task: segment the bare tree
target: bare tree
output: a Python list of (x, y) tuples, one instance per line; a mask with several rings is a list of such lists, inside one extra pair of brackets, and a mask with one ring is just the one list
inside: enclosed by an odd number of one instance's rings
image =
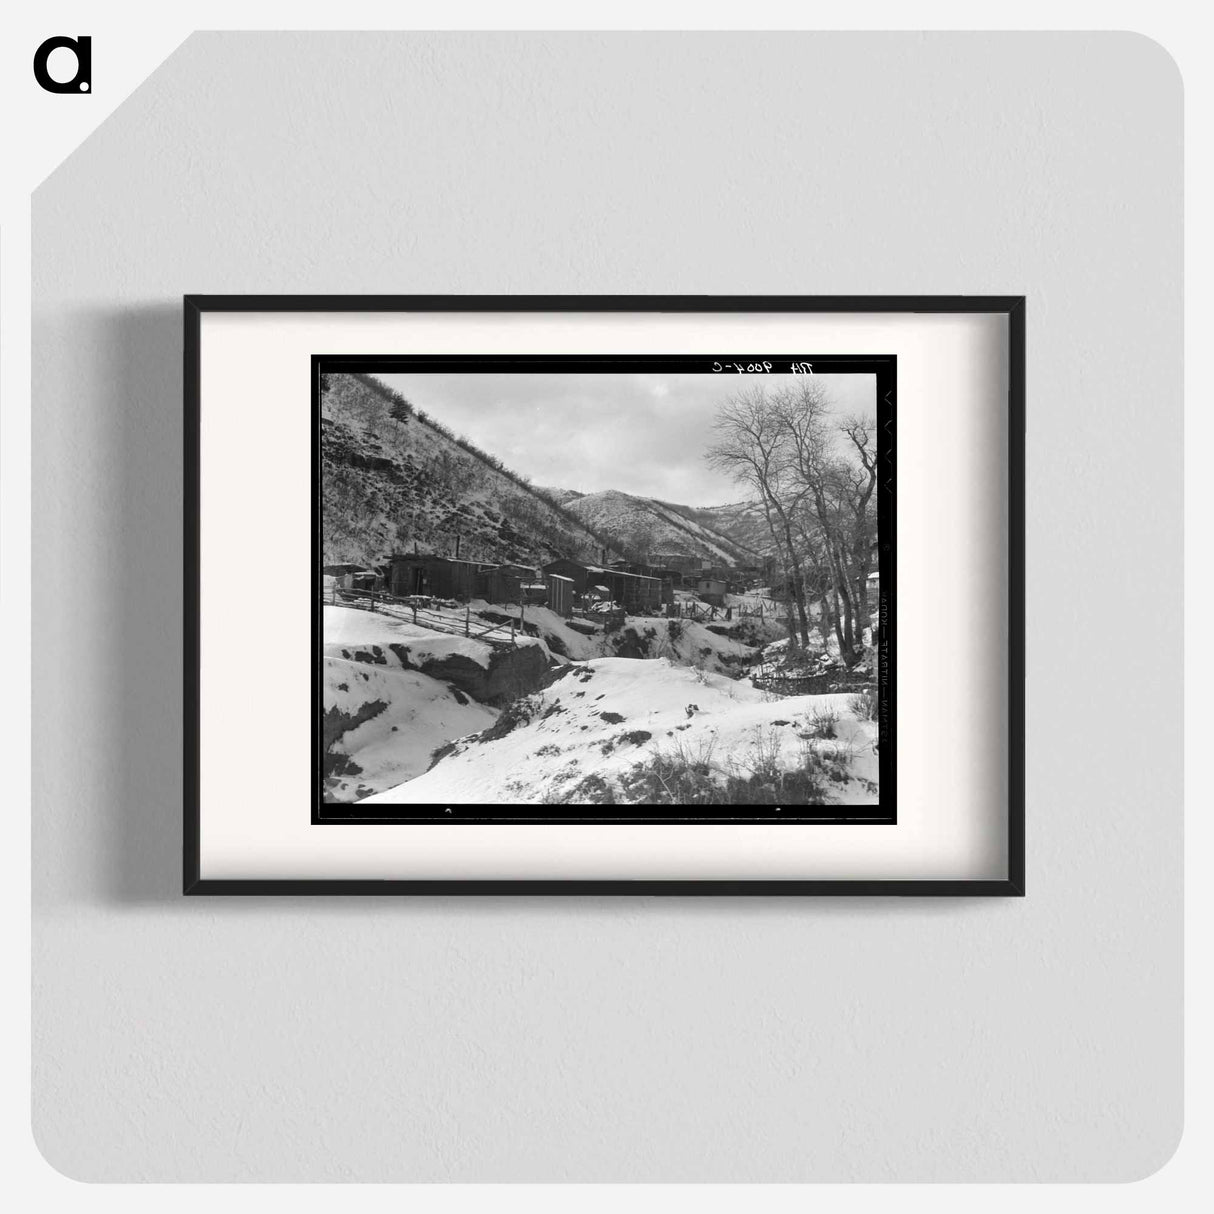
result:
[(842, 481), (842, 496), (847, 519), (845, 534), (847, 565), (854, 589), (860, 635), (858, 639), (862, 648), (862, 632), (870, 614), (866, 582), (871, 569), (872, 551), (876, 537), (876, 517), (872, 499), (877, 485), (878, 467), (873, 431), (875, 426), (870, 419), (852, 418), (843, 425), (843, 432), (854, 451), (858, 464), (843, 464)]
[(715, 425), (721, 440), (707, 454), (711, 464), (751, 488), (761, 503), (775, 549), (784, 565), (800, 635), (789, 618), (791, 643), (808, 645), (809, 619), (807, 600), (818, 600), (819, 626), (825, 643), (833, 630), (842, 660), (849, 666), (860, 660), (864, 650), (863, 632), (869, 617), (867, 589), (876, 524), (873, 498), (878, 477), (873, 420), (856, 416), (839, 422), (826, 388), (809, 378), (793, 386), (758, 386), (735, 395), (720, 407)]
[(800, 499), (790, 488), (787, 442), (780, 416), (766, 390), (761, 386), (734, 395), (719, 408), (714, 426), (720, 440), (706, 454), (710, 464), (751, 489), (758, 497), (773, 544), (783, 566), (789, 590), (789, 637), (791, 647), (808, 646), (809, 620), (797, 551), (793, 517)]

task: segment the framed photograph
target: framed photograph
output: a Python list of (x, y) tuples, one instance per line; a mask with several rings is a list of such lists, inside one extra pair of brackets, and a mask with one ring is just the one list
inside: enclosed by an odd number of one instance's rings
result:
[(1023, 685), (1024, 300), (1020, 297), (185, 297), (186, 894), (541, 893), (1023, 895), (1024, 888)]

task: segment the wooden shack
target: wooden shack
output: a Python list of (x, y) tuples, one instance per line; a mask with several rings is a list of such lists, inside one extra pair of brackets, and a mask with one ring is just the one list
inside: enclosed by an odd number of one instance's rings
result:
[(708, 567), (710, 563), (706, 558), (679, 553), (658, 553), (649, 558), (654, 565), (689, 575), (698, 574)]
[(544, 581), (547, 587), (547, 606), (555, 612), (563, 616), (569, 616), (572, 611), (573, 587), (573, 579), (560, 574), (544, 572)]
[(578, 594), (585, 594), (588, 588), (592, 583), (589, 574), (590, 566), (568, 558), (560, 558), (543, 565), (544, 574), (553, 574), (564, 577), (570, 580), (574, 592)]
[[(569, 578), (575, 593), (585, 595), (605, 592), (612, 601), (635, 613), (657, 613), (664, 599), (663, 582), (657, 578), (628, 572), (624, 569), (585, 564), (564, 558), (546, 564), (543, 571)], [(673, 588), (668, 592), (673, 599)]]
[(535, 568), (509, 563), (504, 563), (487, 569), (483, 583), (483, 595), (489, 602), (506, 604), (527, 602), (531, 598), (524, 588), (542, 582), (541, 576)]
[(423, 595), (452, 600), (470, 600), (478, 595), (478, 577), (481, 567), (478, 563), (439, 556), (420, 554), (404, 554), (391, 557), (390, 593), (399, 597)]
[(662, 601), (662, 584), (658, 579), (617, 570), (590, 570), (589, 574), (597, 581), (601, 579), (609, 587), (613, 601), (622, 604), (626, 611), (643, 614), (656, 613)]
[(727, 583), (723, 578), (711, 576), (701, 576), (696, 579), (695, 587), (698, 597), (708, 603), (720, 606), (724, 604), (724, 598), (727, 591)]
[(346, 589), (377, 590), (382, 588), (382, 578), (376, 570), (351, 563), (342, 563), (322, 566), (322, 577), (332, 577), (336, 588)]

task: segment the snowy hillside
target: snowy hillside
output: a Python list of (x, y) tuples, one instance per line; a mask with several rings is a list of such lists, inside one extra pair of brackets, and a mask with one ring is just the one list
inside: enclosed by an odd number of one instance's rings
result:
[(468, 559), (538, 565), (561, 556), (599, 559), (604, 542), (556, 500), (549, 499), (485, 455), (474, 450), (408, 406), (372, 377), (331, 373), (324, 377), (321, 396), (322, 526), (323, 563), (353, 562), (374, 565), (400, 549), (453, 554), (456, 536), (461, 536), (461, 554)]
[(429, 630), (382, 613), (337, 606), (323, 607), (322, 695), (325, 797), (337, 801), (355, 800), (426, 771), (433, 751), (455, 737), (485, 729), (497, 718), (496, 704), (541, 686), (551, 658), (540, 640), (520, 636), (515, 647), (504, 649), (481, 640)]
[(697, 517), (698, 513), (691, 508), (615, 491), (605, 491), (569, 499), (566, 508), (589, 526), (611, 537), (620, 545), (640, 553), (700, 556), (714, 564), (731, 566), (750, 564), (754, 558), (749, 548), (734, 541)]
[[(544, 607), (527, 607), (524, 627), (527, 633), (542, 640), (557, 663), (604, 657), (623, 657), (641, 660), (665, 658), (699, 669), (738, 677), (760, 657), (763, 647), (784, 634), (784, 626), (777, 620), (747, 619), (728, 624), (642, 616), (630, 616), (624, 626), (608, 633), (582, 619), (568, 620)], [(504, 610), (473, 602), (472, 613), (495, 619)], [(507, 614), (517, 616), (517, 609), (507, 609)]]
[(498, 711), (466, 698), (449, 684), (414, 671), (325, 656), (323, 660), (322, 687), (329, 737), (325, 757), (325, 797), (332, 801), (352, 801), (422, 774), (430, 764), (432, 752), (452, 738), (482, 731), (495, 721)]
[(508, 706), (489, 729), (450, 744), (427, 772), (367, 800), (368, 804), (514, 803), (518, 804), (635, 803), (870, 804), (876, 801), (875, 723), (855, 718), (846, 695), (806, 696), (775, 699), (742, 683), (663, 660), (647, 661), (605, 657), (565, 668), (564, 675), (543, 691)]
[(773, 545), (763, 509), (758, 501), (749, 500), (717, 506), (689, 509), (693, 518), (702, 525), (725, 537), (732, 543), (750, 552), (765, 556), (773, 554)]
[(544, 486), (540, 488), (542, 492), (550, 496), (563, 505), (568, 505), (570, 502), (586, 496), (585, 493), (575, 490), (570, 489)]
[[(412, 623), (408, 607), (387, 607), (375, 612), (329, 604), (323, 607), (322, 696), (326, 800), (355, 801), (424, 773), (434, 752), (453, 739), (483, 731), (497, 720), (500, 706), (545, 686), (561, 675), (560, 667), (603, 657), (623, 659), (637, 666), (683, 665), (697, 681), (720, 673), (736, 678), (760, 656), (761, 646), (776, 633), (756, 620), (726, 626), (634, 616), (625, 627), (608, 632), (584, 620), (568, 620), (545, 608), (528, 607), (513, 646), (502, 640), (511, 634), (509, 625), (485, 637), (457, 635)], [(518, 619), (518, 611), (473, 600), (468, 612), (452, 610), (445, 624), (461, 633), (467, 617), (476, 633), (500, 620)], [(733, 695), (755, 694), (739, 683)]]

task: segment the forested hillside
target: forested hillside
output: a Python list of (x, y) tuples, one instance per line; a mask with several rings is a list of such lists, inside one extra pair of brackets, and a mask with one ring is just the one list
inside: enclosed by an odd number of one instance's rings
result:
[(325, 375), (321, 393), (322, 563), (354, 562), (375, 565), (393, 552), (407, 550), (453, 555), (457, 535), (464, 558), (494, 562), (543, 563), (560, 556), (598, 560), (610, 542), (553, 498), (449, 430), (372, 377), (352, 374)]
[(569, 498), (567, 508), (585, 524), (612, 538), (616, 544), (642, 555), (675, 554), (702, 557), (714, 565), (734, 566), (751, 564), (755, 555), (748, 546), (737, 542), (701, 519), (701, 513), (692, 508), (615, 491), (607, 491)]

